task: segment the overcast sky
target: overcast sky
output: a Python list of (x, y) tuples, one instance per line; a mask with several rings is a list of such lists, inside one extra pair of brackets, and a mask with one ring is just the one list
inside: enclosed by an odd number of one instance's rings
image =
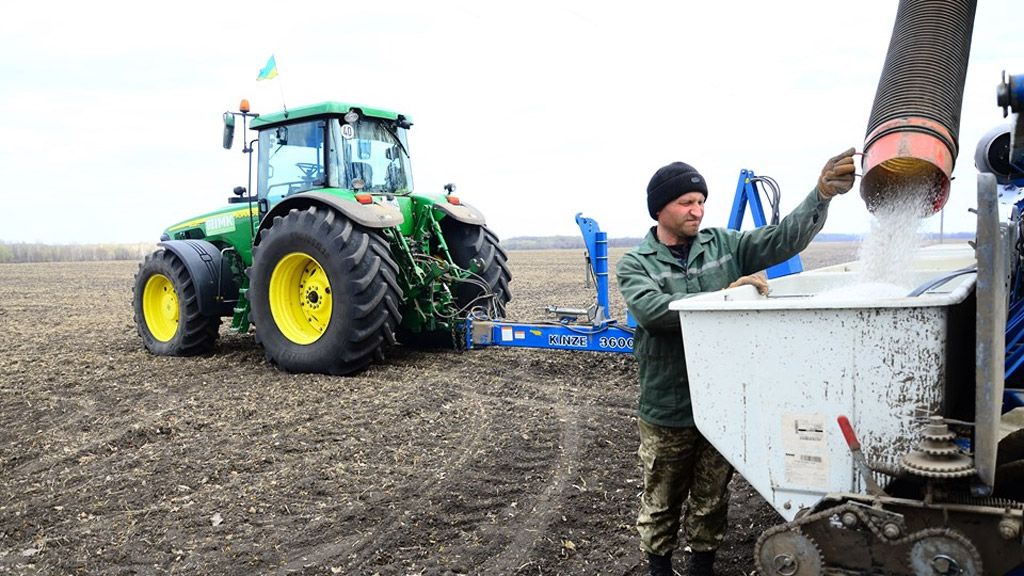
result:
[[(773, 2), (758, 1), (668, 2), (523, 1), (499, 3), (465, 1), (309, 2), (22, 2), (0, 20), (0, 197), (5, 208), (0, 240), (63, 243), (155, 241), (165, 226), (224, 205), (234, 186), (246, 184), (246, 167), (239, 146), (228, 152), (221, 148), (221, 114), (246, 97), (261, 114), (328, 99), (389, 108), (414, 118), (410, 141), (416, 189), (433, 192), (454, 181), (463, 200), (480, 208), (500, 237), (579, 233), (573, 217), (578, 211), (597, 220), (611, 237), (641, 236), (652, 223), (646, 212), (645, 187), (653, 171), (670, 161), (685, 160), (703, 172), (711, 188), (704, 225), (726, 224), (740, 168), (773, 177), (781, 184), (783, 212), (791, 210), (811, 189), (825, 159), (847, 147), (861, 148), (898, 4), (896, 0)], [(974, 230), (974, 149), (981, 135), (1004, 121), (994, 99), (1001, 72), (1024, 73), (1024, 35), (1020, 35), (1020, 5), (1012, 0), (982, 0), (978, 9), (960, 129), (961, 150), (945, 218), (946, 232)], [(855, 191), (833, 203), (825, 232), (865, 233), (872, 219)], [(276, 80), (256, 82), (257, 73), (273, 53), (281, 75)], [(938, 215), (924, 225), (938, 231)]]

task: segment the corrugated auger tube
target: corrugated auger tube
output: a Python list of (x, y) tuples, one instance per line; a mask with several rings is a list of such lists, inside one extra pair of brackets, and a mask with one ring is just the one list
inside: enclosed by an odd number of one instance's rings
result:
[(920, 198), (924, 216), (939, 211), (948, 199), (951, 176), (958, 151), (958, 137), (964, 84), (967, 70), (977, 0), (901, 0), (886, 59), (876, 94), (865, 138), (861, 195), (871, 212), (888, 203), (912, 194)]

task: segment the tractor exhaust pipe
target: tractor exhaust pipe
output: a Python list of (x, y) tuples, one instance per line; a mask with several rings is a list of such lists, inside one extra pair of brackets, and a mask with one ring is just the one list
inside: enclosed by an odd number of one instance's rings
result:
[(958, 151), (958, 135), (963, 94), (977, 0), (900, 0), (887, 56), (876, 94), (863, 147), (861, 196), (872, 213), (880, 206), (895, 202), (908, 195), (925, 196), (922, 217), (940, 211), (948, 198), (951, 176)]

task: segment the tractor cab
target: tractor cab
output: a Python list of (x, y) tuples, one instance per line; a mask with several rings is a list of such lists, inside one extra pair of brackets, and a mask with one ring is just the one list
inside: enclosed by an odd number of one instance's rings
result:
[(282, 199), (294, 194), (321, 189), (344, 189), (356, 193), (403, 195), (412, 193), (412, 174), (407, 141), (407, 129), (412, 125), (405, 116), (385, 111), (354, 107), (346, 104), (329, 102), (254, 118), (250, 127), (258, 132), (258, 155), (256, 192), (261, 214), (265, 213)]

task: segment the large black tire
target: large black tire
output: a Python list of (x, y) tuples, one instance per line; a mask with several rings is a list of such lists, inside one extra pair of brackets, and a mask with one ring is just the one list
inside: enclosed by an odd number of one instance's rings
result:
[(166, 250), (158, 250), (145, 258), (136, 275), (133, 290), (134, 321), (145, 347), (156, 355), (183, 356), (207, 352), (213, 348), (219, 333), (220, 318), (200, 315), (198, 293), (193, 280), (183, 262), (174, 254)]
[(485, 226), (467, 224), (448, 217), (441, 221), (442, 231), (453, 261), (462, 268), (470, 269), (473, 261), (478, 260), (481, 265), (478, 273), (479, 279), (486, 283), (487, 289), (473, 283), (460, 283), (455, 286), (455, 291), (457, 306), (461, 309), (467, 306), (486, 303), (479, 298), (488, 292), (493, 293), (493, 300), (498, 317), (503, 317), (505, 306), (513, 298), (509, 285), (511, 281), (511, 274), (508, 267), (508, 255), (500, 245), (498, 237)]
[(400, 322), (402, 293), (397, 281), (398, 270), (385, 241), (379, 234), (359, 227), (335, 211), (322, 207), (313, 206), (304, 210), (292, 209), (287, 215), (275, 217), (270, 227), (261, 231), (258, 245), (254, 245), (249, 292), (252, 321), (268, 361), (286, 371), (346, 375), (362, 370), (375, 359), (382, 359), (384, 350), (395, 343), (394, 331)]

